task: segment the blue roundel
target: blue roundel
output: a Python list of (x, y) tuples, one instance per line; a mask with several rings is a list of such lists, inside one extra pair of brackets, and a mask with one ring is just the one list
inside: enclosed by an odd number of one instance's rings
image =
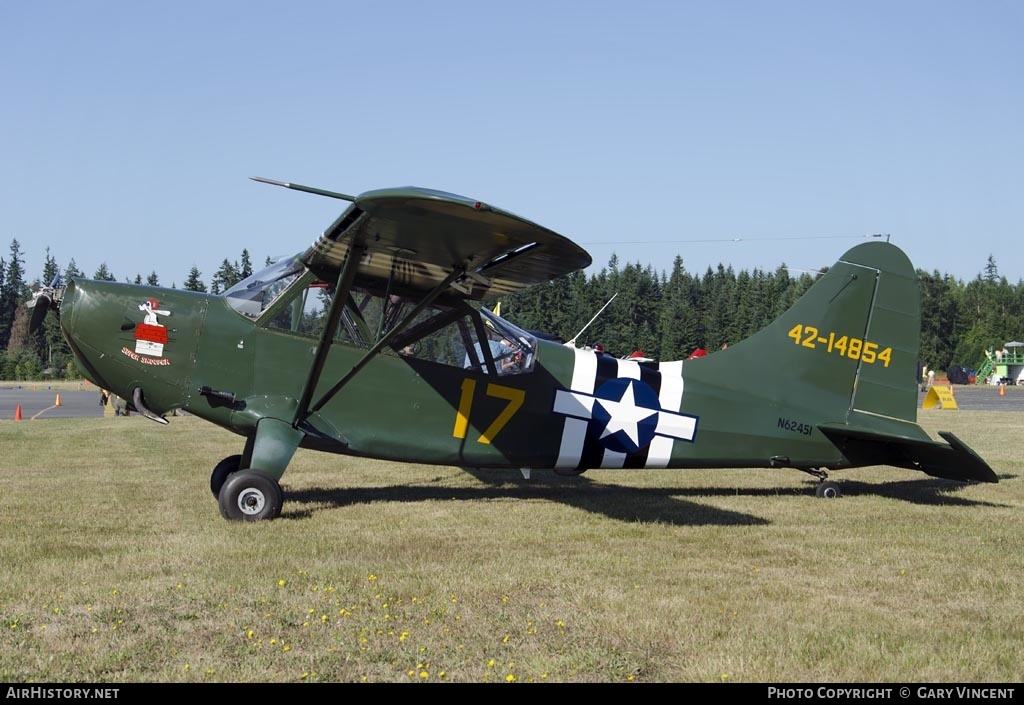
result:
[(651, 387), (642, 381), (628, 378), (616, 378), (603, 383), (596, 391), (588, 433), (604, 447), (615, 452), (631, 453), (647, 447), (653, 439), (657, 425), (660, 406), (657, 395)]

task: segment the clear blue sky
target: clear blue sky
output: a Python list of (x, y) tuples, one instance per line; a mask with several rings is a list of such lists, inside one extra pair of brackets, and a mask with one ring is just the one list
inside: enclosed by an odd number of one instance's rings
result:
[(350, 193), (408, 184), (451, 191), (505, 208), (572, 238), (592, 252), (597, 272), (612, 256), (669, 271), (676, 254), (697, 275), (721, 262), (738, 270), (818, 269), (873, 233), (888, 233), (919, 268), (970, 280), (983, 270), (989, 254), (1012, 284), (1024, 279), (1024, 3), (927, 1), (789, 2), (590, 1), (446, 2), (88, 2), (0, 2), (0, 256), (8, 258), (11, 239), (20, 241), (29, 278), (40, 277), (47, 245), (63, 268), (71, 257), (90, 276), (102, 261), (120, 280), (156, 270), (162, 284), (182, 283), (194, 264), (207, 282), (220, 263), (248, 249), (256, 263), (306, 248), (346, 205), (342, 202), (258, 184), (246, 178), (255, 175)]

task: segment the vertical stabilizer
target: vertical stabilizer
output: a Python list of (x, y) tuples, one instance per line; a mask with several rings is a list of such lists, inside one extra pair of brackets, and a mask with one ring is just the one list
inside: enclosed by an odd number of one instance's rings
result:
[[(923, 434), (916, 426), (917, 382), (916, 378), (920, 327), (920, 297), (915, 271), (903, 251), (888, 242), (868, 242), (850, 249), (789, 309), (760, 332), (698, 363), (714, 378), (748, 393), (751, 385), (774, 402), (802, 408), (828, 423), (867, 423), (866, 418), (876, 419), (871, 426), (883, 425), (887, 430), (920, 438)], [(905, 424), (914, 428), (893, 431)]]

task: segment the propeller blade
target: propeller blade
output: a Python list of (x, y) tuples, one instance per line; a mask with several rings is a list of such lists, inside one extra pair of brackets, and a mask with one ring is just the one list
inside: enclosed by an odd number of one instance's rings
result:
[(35, 301), (29, 327), (30, 333), (34, 333), (38, 330), (51, 306), (52, 302), (52, 298), (47, 294), (41, 294)]

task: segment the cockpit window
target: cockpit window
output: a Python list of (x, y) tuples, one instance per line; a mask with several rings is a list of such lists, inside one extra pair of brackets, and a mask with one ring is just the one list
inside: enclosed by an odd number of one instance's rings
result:
[[(481, 308), (480, 313), (484, 323), (487, 344), (489, 348), (499, 375), (519, 374), (528, 371), (532, 368), (536, 346), (536, 338), (508, 321), (492, 313), (485, 308)], [(475, 343), (473, 352), (482, 353), (482, 347)]]
[(255, 319), (277, 299), (280, 295), (305, 269), (303, 264), (295, 257), (288, 257), (277, 262), (237, 283), (224, 292), (223, 296), (234, 309), (249, 318)]
[[(431, 362), (486, 374), (513, 375), (532, 371), (537, 342), (535, 337), (484, 308), (477, 310), (463, 302), (455, 305), (434, 304), (415, 312), (417, 299), (392, 294), (387, 296), (355, 286), (350, 292), (340, 316), (334, 342), (368, 350), (385, 336), (389, 337), (389, 345), (381, 349), (381, 354)], [(227, 302), (240, 313), (267, 328), (316, 339), (322, 335), (334, 293), (332, 284), (319, 280), (295, 256), (276, 263), (232, 286), (223, 295)], [(415, 316), (411, 321), (405, 318), (413, 312)]]

